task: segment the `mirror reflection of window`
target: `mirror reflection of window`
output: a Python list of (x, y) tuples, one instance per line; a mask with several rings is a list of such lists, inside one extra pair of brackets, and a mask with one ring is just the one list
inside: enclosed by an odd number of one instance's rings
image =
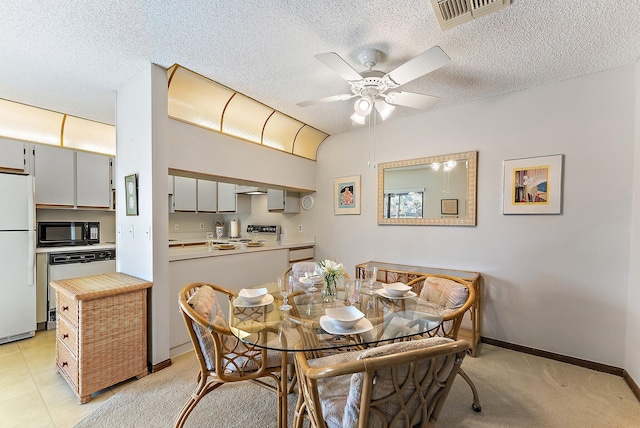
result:
[(384, 198), (385, 203), (384, 212), (385, 218), (423, 218), (423, 208), (424, 192), (406, 192), (404, 193), (385, 193)]
[[(388, 162), (378, 164), (378, 224), (415, 225), (476, 225), (476, 199), (477, 151), (450, 154)], [(458, 201), (458, 214), (443, 216), (441, 210), (442, 200), (454, 199)], [(412, 191), (421, 193), (421, 207), (415, 206), (415, 212), (411, 209), (413, 201), (409, 195)]]

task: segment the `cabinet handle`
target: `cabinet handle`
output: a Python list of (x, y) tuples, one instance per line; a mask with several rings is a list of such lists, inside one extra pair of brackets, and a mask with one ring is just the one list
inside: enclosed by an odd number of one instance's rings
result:
[(67, 362), (63, 362), (61, 366), (63, 367), (68, 366), (68, 363)]
[(69, 309), (69, 307), (67, 306), (63, 306), (62, 309), (64, 311), (68, 311)]
[(64, 339), (66, 339), (70, 336), (67, 334), (63, 334), (62, 337)]

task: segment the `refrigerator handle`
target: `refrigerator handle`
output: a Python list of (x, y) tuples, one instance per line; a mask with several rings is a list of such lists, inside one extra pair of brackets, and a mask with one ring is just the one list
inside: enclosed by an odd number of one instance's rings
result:
[[(27, 176), (28, 196), (28, 203), (29, 209), (28, 216), (28, 229), (32, 231), (36, 231), (36, 224), (35, 220), (36, 216), (35, 199), (35, 180), (32, 175)], [(35, 239), (33, 242), (35, 243)]]
[(29, 233), (29, 246), (28, 255), (27, 270), (28, 268), (27, 275), (27, 286), (35, 286), (35, 269), (36, 257), (35, 250), (36, 234), (35, 230), (31, 230), (27, 233)]

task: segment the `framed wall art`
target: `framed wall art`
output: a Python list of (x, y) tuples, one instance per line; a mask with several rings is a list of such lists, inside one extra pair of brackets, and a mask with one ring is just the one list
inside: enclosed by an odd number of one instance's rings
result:
[(125, 176), (125, 192), (126, 214), (128, 216), (138, 216), (138, 193), (137, 178), (137, 174), (133, 174), (131, 175)]
[(508, 160), (504, 160), (503, 209), (503, 214), (561, 214), (563, 162), (563, 155), (548, 156)]
[(441, 199), (441, 214), (444, 215), (458, 215), (458, 199)]
[(358, 174), (357, 176), (353, 176), (334, 178), (334, 212), (336, 215), (345, 214), (360, 214), (360, 201), (361, 197), (360, 186), (360, 177)]

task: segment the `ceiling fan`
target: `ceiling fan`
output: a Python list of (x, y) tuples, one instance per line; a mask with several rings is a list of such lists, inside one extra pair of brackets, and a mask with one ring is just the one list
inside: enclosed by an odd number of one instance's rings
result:
[(334, 52), (323, 53), (314, 56), (320, 61), (338, 74), (351, 85), (351, 93), (340, 94), (297, 103), (300, 108), (322, 103), (347, 100), (357, 97), (354, 106), (355, 113), (350, 117), (355, 123), (364, 124), (366, 118), (374, 108), (378, 111), (383, 120), (388, 117), (396, 105), (426, 110), (432, 107), (438, 101), (439, 97), (428, 95), (396, 90), (400, 86), (437, 69), (449, 63), (450, 59), (439, 46), (434, 46), (390, 72), (386, 73), (373, 69), (382, 57), (382, 53), (376, 49), (366, 49), (361, 52), (358, 57), (362, 65), (368, 69), (360, 74), (352, 68), (347, 62)]

